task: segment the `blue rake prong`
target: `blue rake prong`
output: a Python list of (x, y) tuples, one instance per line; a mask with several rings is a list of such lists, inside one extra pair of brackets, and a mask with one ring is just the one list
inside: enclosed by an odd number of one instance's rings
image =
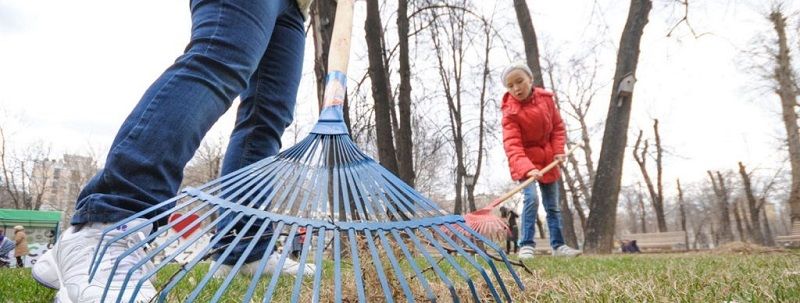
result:
[(429, 245), (423, 245), (420, 240), (414, 232), (410, 228), (405, 228), (406, 233), (415, 245), (423, 255), (426, 260), (431, 267), (439, 278), (447, 285), (449, 291), (454, 302), (460, 302), (459, 297), (456, 291), (454, 284), (439, 265), (437, 261), (433, 260), (433, 258), (425, 247)]
[[(297, 302), (301, 286), (304, 279), (304, 273), (306, 264), (306, 260), (312, 238), (313, 232), (313, 228), (309, 226), (306, 226), (306, 233), (302, 247), (301, 253), (299, 257), (298, 263), (298, 269), (303, 271), (295, 277), (295, 283), (292, 292), (292, 301)], [(324, 227), (320, 229), (320, 232), (324, 232)], [(318, 269), (315, 275), (322, 269), (320, 268), (316, 268)], [(321, 236), (324, 237), (324, 234)]]
[[(448, 262), (453, 268), (456, 272), (467, 284), (470, 290), (474, 300), (477, 302), (482, 302), (475, 286), (473, 280), (469, 275), (453, 257), (449, 253), (430, 232), (425, 229), (427, 228), (421, 228), (417, 230), (422, 233), (423, 237), (427, 239), (428, 243), (432, 244)], [(462, 255), (467, 259), (467, 253)]]
[[(325, 240), (326, 230), (324, 226), (318, 230), (317, 241), (317, 245), (316, 250), (314, 254), (315, 262), (315, 266), (316, 270), (313, 282), (312, 298), (312, 302), (317, 303), (320, 299), (320, 286), (322, 277), (323, 267), (322, 258), (323, 254), (323, 250), (325, 246)], [(334, 246), (334, 249), (338, 248), (338, 240)], [(332, 234), (336, 237), (336, 231)]]
[(263, 273), (267, 263), (272, 251), (275, 249), (277, 241), (279, 237), (279, 233), (274, 231), (279, 231), (284, 229), (285, 223), (279, 220), (278, 223), (273, 230), (273, 236), (270, 240), (267, 247), (266, 252), (271, 252), (264, 254), (259, 262), (256, 273), (254, 273), (252, 277), (246, 293), (243, 299), (243, 302), (251, 302), (253, 296), (255, 292), (256, 287)]
[(357, 241), (355, 231), (352, 229), (348, 229), (348, 240), (350, 244), (351, 256), (353, 259), (353, 268), (355, 279), (359, 300), (359, 302), (366, 302), (366, 299), (363, 282), (362, 275), (360, 268), (361, 264), (360, 263), (359, 252), (356, 241)]
[[(525, 290), (524, 284), (522, 282), (515, 270), (514, 271), (512, 265), (509, 261), (504, 251), (492, 241), (485, 238), (482, 234), (478, 233), (471, 229), (462, 222), (457, 222), (456, 224), (463, 229), (467, 231), (472, 235), (476, 237), (495, 251), (500, 255), (504, 263), (508, 267), (510, 273), (521, 290)], [(480, 251), (479, 249), (475, 251)]]
[[(405, 294), (406, 298), (409, 303), (414, 301), (414, 297), (407, 280), (403, 274), (403, 271), (389, 243), (382, 230), (378, 229), (375, 232), (378, 236), (385, 252), (394, 270), (395, 277), (399, 282)], [(413, 263), (413, 258), (408, 261)], [(399, 246), (402, 242), (398, 242)]]
[[(483, 278), (496, 302), (502, 302), (502, 300), (497, 292), (497, 291), (492, 280), (484, 268), (479, 264), (471, 257), (465, 257), (464, 259), (478, 271)], [(468, 256), (468, 253), (459, 245), (444, 233), (441, 228), (437, 227), (435, 228), (430, 228), (433, 230), (446, 242), (460, 254), (463, 256)], [(497, 277), (498, 281), (501, 285), (501, 288), (505, 289), (504, 288), (502, 280), (498, 275)], [(480, 252), (480, 249), (476, 250)]]
[[(289, 251), (290, 250), (286, 249), (281, 252), (278, 262), (273, 270), (270, 282), (266, 292), (264, 296), (263, 303), (271, 302), (272, 297), (283, 267), (285, 263)], [(297, 223), (290, 225), (290, 230), (286, 238), (292, 239), (296, 234), (298, 227)]]
[(372, 256), (373, 262), (372, 262), (375, 267), (377, 275), (381, 284), (386, 300), (386, 302), (394, 302), (392, 295), (392, 289), (389, 287), (388, 282), (383, 269), (383, 265), (379, 254), (375, 246), (373, 241), (372, 236), (369, 230), (364, 230), (364, 236), (367, 242), (369, 250)]
[[(396, 242), (402, 251), (405, 257), (408, 261), (418, 280), (423, 287), (429, 300), (433, 302), (437, 302), (437, 299), (427, 280), (418, 265), (415, 257), (411, 253), (408, 248), (401, 236), (397, 230), (391, 230), (390, 232), (394, 238)], [(423, 248), (421, 247), (418, 249), (423, 250)]]
[[(342, 275), (341, 264), (341, 246), (340, 239), (341, 231), (335, 230), (333, 233), (333, 237), (334, 271), (334, 302), (342, 302), (342, 283), (341, 279)], [(318, 302), (319, 296), (319, 290), (315, 288), (315, 303)]]
[[(507, 300), (512, 301), (506, 289), (503, 281), (497, 272), (491, 259), (479, 248), (472, 241), (465, 237), (460, 233), (456, 233), (456, 236), (478, 253), (488, 264), (492, 270), (498, 283), (505, 295)], [(501, 303), (501, 300), (492, 282), (490, 277), (486, 272), (483, 267), (478, 264), (473, 258), (464, 258), (477, 270), (478, 270), (483, 277), (496, 301)], [(460, 245), (456, 243), (443, 232), (441, 228), (434, 228), (435, 232), (442, 238), (452, 247), (453, 247), (461, 254), (465, 255), (467, 254)], [(445, 224), (444, 226), (453, 230), (450, 224)]]

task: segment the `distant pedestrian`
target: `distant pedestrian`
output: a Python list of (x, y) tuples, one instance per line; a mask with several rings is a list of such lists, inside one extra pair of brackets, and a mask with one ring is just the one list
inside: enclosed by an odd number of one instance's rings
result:
[[(519, 229), (517, 224), (517, 220), (519, 216), (512, 210), (508, 209), (504, 207), (501, 207), (500, 210), (502, 218), (507, 219), (508, 230), (506, 236), (506, 253), (509, 254), (518, 252), (518, 242)], [(511, 248), (513, 245), (513, 251)]]
[(14, 227), (15, 233), (15, 255), (17, 263), (17, 267), (20, 268), (24, 267), (23, 257), (25, 257), (29, 252), (28, 248), (27, 237), (23, 226), (18, 225)]

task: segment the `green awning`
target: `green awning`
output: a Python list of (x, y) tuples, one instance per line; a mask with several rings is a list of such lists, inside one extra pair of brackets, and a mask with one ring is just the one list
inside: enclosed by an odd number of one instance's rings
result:
[(61, 212), (57, 211), (41, 211), (29, 210), (7, 209), (0, 209), (0, 227), (12, 227), (20, 224), (26, 228), (51, 228), (56, 227), (61, 220)]

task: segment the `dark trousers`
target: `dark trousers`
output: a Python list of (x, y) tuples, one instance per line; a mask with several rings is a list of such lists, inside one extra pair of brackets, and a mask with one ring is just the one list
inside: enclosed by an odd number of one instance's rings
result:
[(16, 256), (17, 266), (18, 268), (22, 268), (24, 264), (23, 261), (22, 256)]
[(507, 254), (510, 254), (512, 252), (511, 249), (512, 244), (513, 246), (513, 252), (516, 253), (518, 252), (518, 245), (516, 240), (508, 239), (506, 241), (506, 250)]

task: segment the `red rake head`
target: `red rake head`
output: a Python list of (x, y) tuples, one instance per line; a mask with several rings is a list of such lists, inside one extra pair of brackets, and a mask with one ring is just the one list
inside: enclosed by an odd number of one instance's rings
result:
[(491, 210), (485, 208), (474, 212), (465, 214), (464, 218), (468, 227), (485, 236), (492, 238), (499, 238), (507, 234), (509, 228), (504, 220), (494, 215)]

